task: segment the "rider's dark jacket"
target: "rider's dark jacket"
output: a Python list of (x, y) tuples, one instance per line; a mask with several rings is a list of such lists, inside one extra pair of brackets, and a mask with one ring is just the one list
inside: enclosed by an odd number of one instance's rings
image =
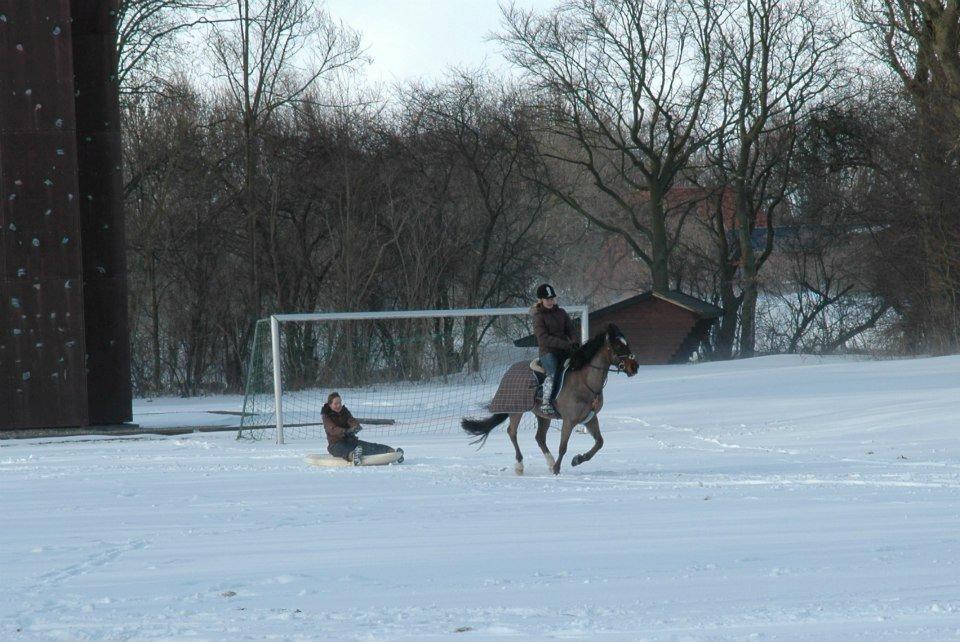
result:
[(540, 356), (550, 353), (568, 353), (572, 351), (577, 340), (577, 334), (572, 321), (566, 311), (557, 306), (547, 310), (539, 302), (529, 309), (534, 320), (534, 333), (536, 337)]

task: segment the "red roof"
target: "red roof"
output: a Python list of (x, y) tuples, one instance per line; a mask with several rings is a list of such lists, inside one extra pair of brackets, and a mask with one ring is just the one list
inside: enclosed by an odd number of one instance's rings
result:
[[(732, 189), (726, 188), (711, 188), (691, 186), (677, 186), (670, 189), (665, 196), (665, 205), (667, 209), (668, 216), (675, 216), (690, 212), (691, 208), (702, 219), (706, 220), (714, 216), (718, 205), (722, 210), (725, 229), (731, 230), (739, 227), (736, 221), (735, 210), (735, 195)], [(761, 211), (756, 214), (755, 227), (764, 229), (767, 225), (767, 214)], [(639, 192), (639, 199), (643, 202), (649, 199), (649, 192)]]
[[(610, 294), (621, 294), (637, 290), (645, 279), (646, 269), (638, 263), (638, 259), (624, 239), (619, 236), (610, 236), (604, 242), (597, 260), (584, 266), (584, 275), (591, 283), (603, 283)], [(725, 227), (728, 231), (738, 229), (735, 214), (735, 196), (732, 189), (726, 188), (713, 189), (700, 187), (685, 186), (672, 188), (665, 197), (669, 218), (691, 213), (706, 221), (713, 217), (718, 206), (722, 209)], [(768, 220), (765, 212), (757, 212), (756, 228), (765, 228)], [(642, 203), (649, 198), (648, 192), (639, 192), (638, 198)], [(601, 298), (605, 304), (607, 298), (601, 294)]]

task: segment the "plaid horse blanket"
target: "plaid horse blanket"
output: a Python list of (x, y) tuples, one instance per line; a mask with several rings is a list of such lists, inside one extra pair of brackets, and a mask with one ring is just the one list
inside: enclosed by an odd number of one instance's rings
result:
[(536, 403), (536, 395), (540, 383), (535, 373), (531, 370), (529, 360), (513, 364), (504, 375), (497, 391), (489, 407), (489, 411), (493, 413), (513, 413), (530, 411)]

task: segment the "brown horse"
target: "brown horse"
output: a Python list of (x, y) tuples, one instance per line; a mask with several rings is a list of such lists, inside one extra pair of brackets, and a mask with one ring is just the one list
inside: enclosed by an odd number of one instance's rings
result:
[(638, 365), (622, 332), (611, 323), (605, 332), (598, 334), (572, 354), (560, 391), (556, 396), (554, 405), (562, 422), (561, 439), (558, 456), (555, 461), (547, 446), (546, 435), (552, 418), (541, 413), (535, 395), (538, 382), (528, 362), (515, 363), (504, 376), (489, 409), (494, 414), (483, 420), (463, 418), (461, 423), (464, 431), (479, 438), (473, 442), (483, 444), (493, 429), (509, 417), (508, 432), (516, 452), (515, 472), (523, 474), (523, 457), (517, 441), (517, 431), (523, 413), (531, 411), (538, 417), (536, 440), (546, 459), (548, 467), (554, 474), (558, 474), (574, 426), (583, 423), (596, 442), (588, 452), (576, 455), (570, 463), (575, 466), (590, 460), (603, 445), (597, 416), (603, 404), (602, 392), (611, 369), (632, 376), (637, 373)]

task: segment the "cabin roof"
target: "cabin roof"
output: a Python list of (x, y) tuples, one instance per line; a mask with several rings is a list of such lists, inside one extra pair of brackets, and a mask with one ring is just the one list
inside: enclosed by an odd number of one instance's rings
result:
[(632, 306), (640, 302), (647, 301), (655, 297), (688, 310), (704, 318), (711, 319), (717, 318), (723, 315), (723, 310), (717, 306), (677, 291), (658, 292), (648, 291), (590, 312), (591, 319)]

